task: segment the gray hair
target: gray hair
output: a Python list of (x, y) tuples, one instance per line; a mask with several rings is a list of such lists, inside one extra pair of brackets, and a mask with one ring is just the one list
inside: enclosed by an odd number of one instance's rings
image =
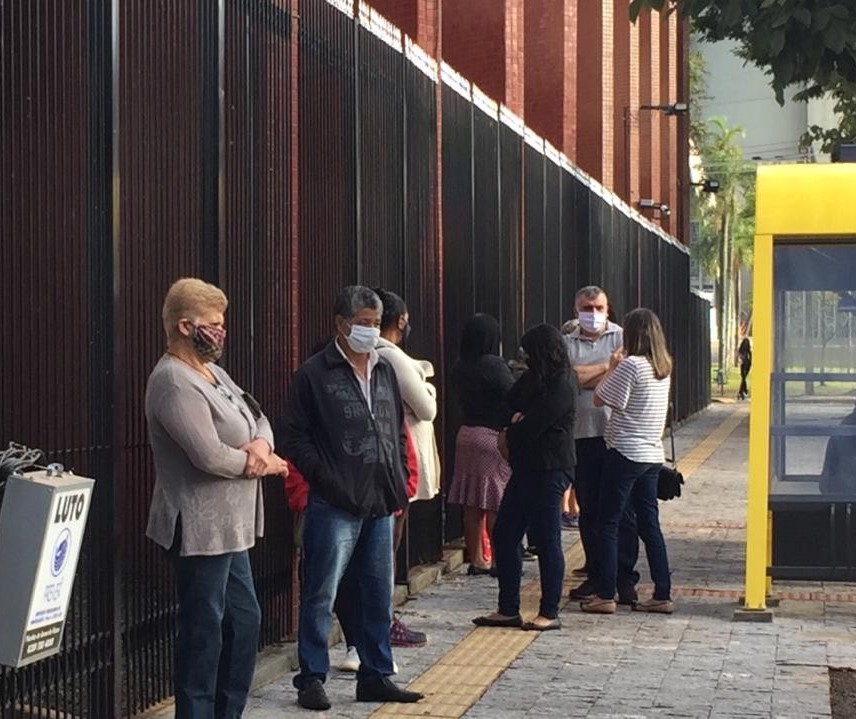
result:
[(383, 312), (383, 305), (378, 295), (371, 289), (367, 287), (358, 285), (346, 286), (341, 292), (337, 298), (334, 305), (334, 315), (339, 315), (346, 319), (350, 319), (358, 312), (363, 309), (370, 309)]
[(578, 290), (575, 296), (575, 304), (582, 298), (593, 300), (597, 298), (600, 294), (606, 295), (606, 292), (598, 286), (593, 285), (589, 285)]

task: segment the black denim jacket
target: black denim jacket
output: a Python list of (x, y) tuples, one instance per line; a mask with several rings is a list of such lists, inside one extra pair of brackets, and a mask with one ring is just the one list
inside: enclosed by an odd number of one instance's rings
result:
[(295, 374), (290, 388), (285, 415), (278, 437), (278, 446), (304, 476), (311, 488), (330, 504), (357, 516), (386, 516), (406, 506), (406, 446), (403, 407), (393, 368), (382, 358), (371, 373), (371, 408), (367, 403), (350, 365), (331, 342), (325, 349), (305, 362)]

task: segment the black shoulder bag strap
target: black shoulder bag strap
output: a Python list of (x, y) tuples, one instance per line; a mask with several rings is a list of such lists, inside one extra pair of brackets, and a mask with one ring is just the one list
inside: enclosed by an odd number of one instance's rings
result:
[(670, 462), (673, 468), (677, 469), (674, 433), (675, 413), (674, 404), (670, 402), (669, 407), (669, 421), (668, 426), (671, 449), (671, 458), (666, 458), (668, 462)]

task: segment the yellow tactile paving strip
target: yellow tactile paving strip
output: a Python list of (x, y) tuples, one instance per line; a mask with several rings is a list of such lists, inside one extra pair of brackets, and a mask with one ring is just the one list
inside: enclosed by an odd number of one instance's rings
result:
[[(425, 693), (425, 699), (415, 704), (386, 704), (374, 712), (370, 717), (386, 718), (437, 717), (457, 719), (465, 714), (523, 651), (538, 638), (539, 632), (524, 632), (518, 629), (474, 628), (451, 650), (426, 671), (409, 684), (408, 689)], [(746, 415), (746, 410), (742, 408), (733, 412), (707, 437), (682, 457), (679, 467), (686, 478), (699, 468), (741, 423)], [(539, 580), (533, 580), (521, 588), (521, 613), (525, 619), (537, 615), (540, 592)], [(581, 543), (577, 540), (565, 553), (566, 566), (570, 568), (581, 565), (584, 559)], [(566, 598), (571, 585), (578, 581), (568, 571), (562, 596)]]
[(685, 454), (679, 458), (678, 468), (686, 479), (701, 467), (743, 421), (748, 413), (748, 405), (742, 405), (732, 412), (714, 431)]
[[(522, 652), (539, 636), (539, 632), (524, 632), (519, 629), (474, 628), (463, 640), (425, 672), (409, 684), (407, 688), (425, 693), (425, 699), (415, 704), (387, 704), (373, 713), (371, 717), (440, 717), (454, 719), (461, 717), (475, 703)], [(521, 587), (521, 614), (526, 618), (537, 616), (540, 593), (539, 580), (534, 580)], [(565, 553), (567, 568), (580, 566), (584, 559), (581, 543), (577, 540)], [(566, 597), (570, 587), (578, 581), (568, 573), (562, 597)]]

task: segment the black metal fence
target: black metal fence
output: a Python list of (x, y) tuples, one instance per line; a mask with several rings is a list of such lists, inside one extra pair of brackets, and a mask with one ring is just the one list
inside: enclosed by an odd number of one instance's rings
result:
[[(275, 417), (282, 409), (289, 374), (316, 343), (331, 334), (330, 304), (339, 287), (352, 281), (388, 287), (407, 298), (414, 328), (409, 350), (436, 363), (443, 412), (437, 429), (448, 450), (456, 429), (454, 407), (443, 391), (445, 370), (454, 359), (461, 325), (473, 311), (492, 311), (501, 321), (506, 354), (512, 354), (525, 327), (540, 320), (558, 323), (569, 315), (574, 289), (593, 282), (608, 288), (619, 315), (641, 302), (661, 314), (675, 354), (677, 412), (685, 417), (708, 402), (707, 304), (688, 292), (688, 255), (555, 154), (511, 116), (451, 77), (441, 81), (434, 63), (370, 11), (354, 19), (349, 1), (300, 0), (298, 24), (294, 0), (20, 0), (0, 4), (0, 263), (5, 279), (0, 290), (0, 443), (12, 439), (43, 448), (51, 459), (97, 479), (94, 503), (61, 655), (21, 671), (0, 670), (0, 718), (70, 716), (95, 719), (135, 715), (169, 696), (175, 606), (169, 567), (143, 531), (153, 478), (142, 407), (146, 376), (163, 348), (158, 308), (166, 288), (179, 275), (198, 275), (221, 284), (230, 297), (227, 368)], [(251, 556), (264, 615), (263, 646), (293, 637), (295, 600), (290, 523), (279, 481), (265, 485), (267, 535)], [(457, 526), (440, 499), (413, 505), (408, 558), (411, 563), (435, 559)]]

